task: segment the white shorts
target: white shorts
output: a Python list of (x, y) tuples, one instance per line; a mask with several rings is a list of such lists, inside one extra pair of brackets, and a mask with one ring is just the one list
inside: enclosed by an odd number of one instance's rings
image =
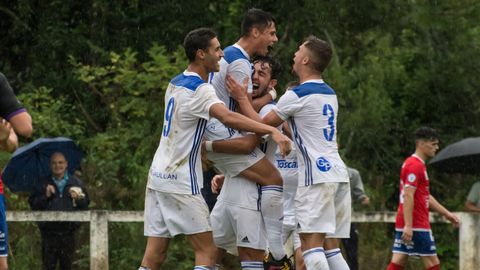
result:
[(349, 183), (334, 183), (321, 183), (308, 186), (298, 186), (297, 193), (295, 199), (296, 213), (297, 223), (298, 221), (297, 229), (298, 233), (326, 233), (328, 238), (350, 238), (351, 208), (351, 199)]
[(223, 203), (218, 200), (210, 216), (213, 230), (213, 236), (216, 246), (226, 250), (232, 254), (237, 255), (237, 247), (242, 247), (260, 250), (266, 250), (267, 246), (266, 231), (261, 212)]
[(176, 235), (181, 234), (190, 235), (210, 231), (212, 230), (210, 224), (208, 207), (205, 202), (201, 194), (194, 195), (188, 194), (178, 194), (162, 192), (147, 188), (145, 199), (144, 222), (144, 236), (171, 238)]
[(264, 157), (264, 154), (260, 149), (256, 148), (253, 152), (247, 155), (221, 153), (207, 152), (207, 158), (214, 163), (214, 166), (223, 174), (227, 177), (231, 178), (236, 176), (242, 172), (256, 163)]

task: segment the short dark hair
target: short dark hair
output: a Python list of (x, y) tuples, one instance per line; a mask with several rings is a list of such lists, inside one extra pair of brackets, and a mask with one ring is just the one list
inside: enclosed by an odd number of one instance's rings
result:
[(304, 41), (305, 47), (310, 51), (311, 55), (311, 67), (318, 72), (322, 73), (331, 61), (332, 54), (332, 50), (329, 44), (325, 41), (313, 35), (307, 37)]
[(198, 28), (189, 32), (185, 37), (183, 45), (185, 50), (186, 55), (190, 62), (192, 62), (195, 60), (196, 54), (199, 49), (206, 51), (210, 45), (213, 38), (217, 37), (216, 33), (212, 29), (206, 28)]
[(250, 8), (246, 13), (243, 18), (241, 25), (241, 37), (245, 37), (249, 35), (252, 28), (255, 27), (262, 31), (272, 24), (276, 22), (275, 18), (268, 12), (255, 8)]
[(414, 138), (415, 142), (419, 140), (430, 140), (428, 141), (438, 140), (439, 138), (438, 132), (434, 129), (426, 126), (422, 126), (422, 127), (417, 128), (414, 133)]
[(255, 56), (252, 62), (254, 64), (258, 62), (260, 62), (265, 63), (269, 65), (271, 69), (271, 79), (278, 79), (283, 68), (279, 61), (271, 56), (267, 55), (268, 56), (262, 56), (258, 55), (256, 56)]

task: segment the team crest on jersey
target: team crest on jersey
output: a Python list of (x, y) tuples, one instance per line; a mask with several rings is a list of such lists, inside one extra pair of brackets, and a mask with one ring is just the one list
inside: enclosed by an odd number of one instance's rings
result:
[(408, 175), (407, 178), (408, 182), (412, 183), (415, 182), (416, 178), (416, 175), (413, 173), (412, 173)]
[(329, 161), (325, 158), (323, 157), (319, 157), (316, 162), (316, 164), (319, 170), (323, 172), (326, 172), (330, 170), (331, 169), (331, 165)]

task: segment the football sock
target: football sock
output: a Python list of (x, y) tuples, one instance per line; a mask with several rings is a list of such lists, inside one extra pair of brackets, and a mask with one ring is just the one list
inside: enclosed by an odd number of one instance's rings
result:
[(149, 270), (151, 269), (143, 266), (141, 266), (137, 269), (140, 270)]
[(317, 247), (304, 251), (302, 255), (303, 255), (304, 262), (307, 269), (324, 270), (329, 270), (329, 265), (326, 258), (323, 247)]
[(194, 270), (213, 270), (211, 267), (207, 266), (196, 266), (195, 265)]
[(253, 270), (264, 269), (263, 262), (261, 261), (241, 261), (241, 269), (244, 270)]
[(440, 270), (440, 264), (438, 264), (436, 265), (431, 267), (426, 270)]
[(265, 225), (266, 230), (269, 249), (272, 255), (275, 260), (279, 260), (283, 258), (286, 254), (283, 245), (282, 237), (283, 219), (283, 187), (275, 185), (270, 185), (266, 186), (262, 186), (261, 205), (261, 210), (263, 217)]
[(389, 262), (391, 263), (387, 266), (387, 270), (403, 270), (404, 268), (403, 266), (396, 264), (392, 262)]
[(348, 270), (349, 268), (348, 264), (347, 263), (343, 257), (340, 249), (336, 247), (336, 249), (327, 250), (325, 251), (325, 255), (327, 259), (330, 270)]

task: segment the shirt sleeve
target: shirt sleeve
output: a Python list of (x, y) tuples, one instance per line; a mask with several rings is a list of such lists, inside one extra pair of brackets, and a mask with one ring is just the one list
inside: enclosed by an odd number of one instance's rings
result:
[(214, 104), (220, 103), (224, 104), (216, 95), (214, 87), (210, 84), (204, 84), (199, 86), (195, 93), (195, 98), (190, 102), (189, 107), (194, 115), (201, 118), (206, 119), (210, 119), (210, 113), (209, 115), (210, 107)]
[(277, 114), (282, 120), (286, 120), (295, 114), (302, 106), (300, 103), (297, 95), (291, 91), (287, 91), (284, 95), (281, 96), (274, 110)]
[(405, 179), (403, 179), (404, 185), (406, 187), (412, 187), (417, 188), (421, 180), (423, 173), (424, 175), (424, 170), (419, 166), (408, 166), (410, 167), (405, 167), (405, 171), (404, 175)]
[(240, 59), (233, 61), (229, 66), (228, 64), (227, 74), (231, 76), (240, 84), (242, 84), (247, 77), (248, 79), (247, 93), (252, 93), (253, 86), (252, 85), (252, 71), (253, 71), (251, 63), (248, 60), (244, 59)]
[(476, 182), (472, 187), (469, 192), (468, 197), (467, 195), (467, 200), (472, 202), (478, 205), (479, 205), (480, 201), (479, 199), (480, 193), (480, 182)]
[(358, 202), (362, 200), (366, 195), (364, 189), (363, 184), (360, 173), (355, 169), (351, 168), (347, 168), (349, 175), (350, 179), (351, 191), (352, 197), (355, 202)]
[(26, 111), (25, 109), (15, 95), (7, 79), (4, 74), (0, 73), (0, 117), (10, 121), (10, 118), (19, 113)]

